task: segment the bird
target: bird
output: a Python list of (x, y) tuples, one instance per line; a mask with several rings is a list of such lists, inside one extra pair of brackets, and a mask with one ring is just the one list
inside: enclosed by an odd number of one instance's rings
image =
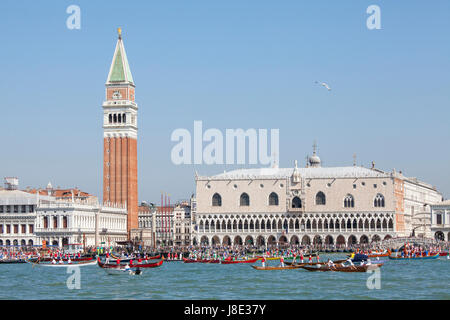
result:
[[(327, 83), (323, 82), (320, 83), (320, 84), (325, 87), (328, 91), (331, 91), (331, 89)], [(318, 80), (317, 82), (316, 80), (315, 83), (319, 84)]]

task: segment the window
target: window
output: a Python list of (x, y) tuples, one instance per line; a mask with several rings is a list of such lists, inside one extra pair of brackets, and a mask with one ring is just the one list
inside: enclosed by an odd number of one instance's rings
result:
[(21, 226), (21, 233), (24, 234), (26, 233), (26, 226), (27, 225), (23, 224)]
[(441, 225), (442, 223), (442, 214), (437, 214), (436, 217), (436, 224)]
[(11, 225), (6, 225), (6, 233), (9, 234), (11, 233)]
[(3, 213), (4, 211), (4, 206), (2, 205), (0, 205), (0, 213)]
[(68, 222), (67, 217), (63, 217), (63, 228), (67, 228), (68, 227), (68, 223), (66, 222)]
[(25, 213), (26, 211), (26, 205), (22, 205), (21, 208), (21, 212)]
[(19, 206), (18, 205), (14, 205), (14, 213), (18, 213), (18, 210)]
[(222, 205), (221, 196), (217, 193), (215, 193), (212, 198), (212, 206), (220, 206)]
[(111, 125), (112, 121), (112, 114), (109, 114), (109, 122)]
[(272, 192), (269, 196), (269, 205), (273, 206), (277, 206), (279, 205), (279, 201), (278, 196), (276, 193)]
[(316, 205), (325, 205), (326, 203), (326, 198), (324, 193), (322, 192), (318, 192), (316, 196)]
[(34, 233), (34, 225), (29, 225), (29, 232), (30, 234)]
[(58, 228), (58, 221), (57, 217), (53, 217), (53, 228)]
[(354, 199), (352, 195), (351, 194), (347, 194), (345, 198), (344, 199), (344, 207), (347, 208), (353, 208), (354, 206)]
[(29, 205), (29, 212), (34, 212), (34, 206), (33, 205)]
[(377, 194), (377, 195), (374, 200), (374, 207), (385, 207), (385, 200), (383, 195), (381, 194)]
[(14, 224), (13, 226), (14, 230), (14, 232), (16, 235), (19, 231), (19, 225), (18, 224)]
[(292, 201), (292, 208), (302, 208), (302, 202), (300, 198), (298, 197), (294, 197)]
[(3, 234), (3, 225), (0, 225), (0, 234)]
[(249, 206), (249, 198), (248, 194), (244, 193), (240, 196), (240, 206)]
[(43, 217), (43, 222), (45, 230), (46, 229), (48, 228), (48, 217)]

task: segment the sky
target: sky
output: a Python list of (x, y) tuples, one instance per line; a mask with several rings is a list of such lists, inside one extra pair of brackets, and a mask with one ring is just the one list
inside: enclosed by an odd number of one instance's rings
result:
[[(106, 80), (117, 40), (117, 28), (121, 27), (125, 47), (136, 87), (136, 101), (139, 105), (138, 124), (138, 179), (139, 199), (158, 203), (162, 192), (169, 193), (174, 200), (188, 199), (195, 191), (194, 174), (209, 175), (254, 165), (175, 165), (171, 160), (171, 150), (177, 144), (170, 139), (173, 130), (184, 128), (193, 133), (194, 120), (202, 120), (204, 129), (279, 129), (279, 167), (293, 167), (295, 159), (302, 167), (316, 140), (323, 166), (350, 166), (356, 153), (357, 164), (369, 167), (373, 160), (377, 168), (388, 171), (393, 169), (436, 186), (446, 199), (450, 197), (450, 40), (450, 1), (387, 1), (375, 0), (335, 1), (264, 0), (190, 1), (21, 1), (1, 0), (0, 5), (0, 72), (1, 102), (0, 177), (14, 176), (19, 178), (20, 187), (45, 187), (49, 181), (56, 187), (78, 187), (101, 198), (103, 149), (102, 108)], [(370, 15), (366, 11), (370, 5), (379, 5), (382, 29), (368, 30), (366, 22)], [(80, 7), (80, 29), (67, 29), (66, 21), (70, 15), (65, 10), (72, 4)], [(329, 91), (314, 81), (325, 82), (333, 89)]]

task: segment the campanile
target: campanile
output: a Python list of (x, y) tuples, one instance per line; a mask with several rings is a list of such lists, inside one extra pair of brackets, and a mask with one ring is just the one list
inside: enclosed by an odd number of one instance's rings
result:
[(135, 87), (124, 47), (120, 27), (118, 33), (118, 38), (112, 62), (106, 84), (106, 96), (102, 106), (104, 115), (103, 119), (104, 139), (103, 182), (103, 201), (106, 203), (126, 205), (128, 214), (127, 221), (128, 236), (130, 236), (130, 229), (138, 229), (138, 199), (137, 176), (137, 115), (138, 107), (135, 101)]

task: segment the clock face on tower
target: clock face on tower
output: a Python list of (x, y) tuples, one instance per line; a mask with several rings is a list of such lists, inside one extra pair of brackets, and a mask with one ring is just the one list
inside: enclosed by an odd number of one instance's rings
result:
[(121, 93), (119, 92), (121, 91), (116, 90), (118, 91), (114, 91), (112, 96), (114, 100), (115, 99), (121, 99), (122, 97)]

